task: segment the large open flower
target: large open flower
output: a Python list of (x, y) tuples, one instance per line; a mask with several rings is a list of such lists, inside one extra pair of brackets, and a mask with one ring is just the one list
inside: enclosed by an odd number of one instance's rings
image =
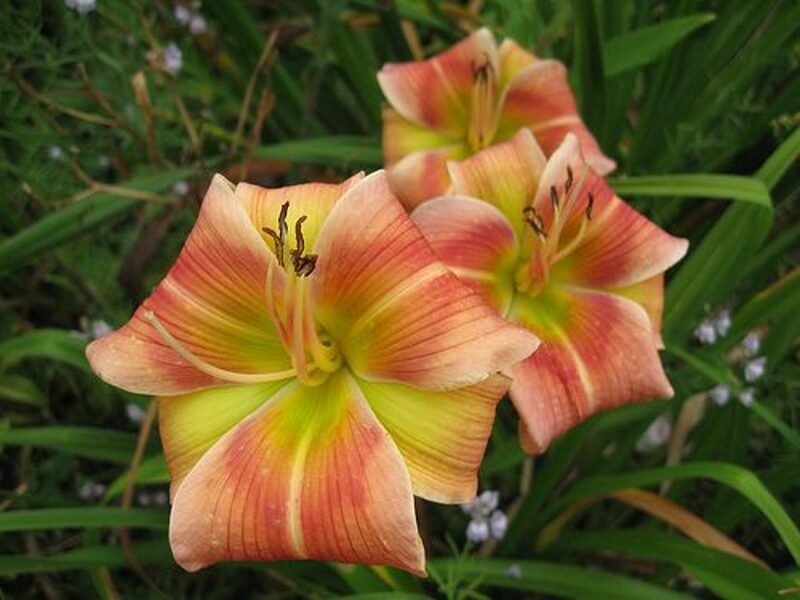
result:
[(384, 109), (383, 150), (391, 186), (408, 207), (412, 207), (427, 199), (444, 194), (450, 185), (446, 164), (448, 159), (463, 159), (490, 145), (511, 139), (522, 127), (532, 132), (548, 157), (561, 143), (568, 132), (578, 137), (589, 164), (602, 176), (614, 169), (615, 163), (602, 153), (596, 141), (580, 119), (567, 79), (566, 68), (558, 61), (540, 59), (507, 38), (498, 47), (490, 31), (484, 28), (475, 32), (443, 53), (424, 61), (385, 65), (377, 77), (390, 106)]
[(310, 184), (270, 190), (242, 183), (235, 188), (221, 176), (214, 177), (195, 226), (171, 271), (123, 328), (93, 343), (86, 352), (94, 369), (105, 381), (133, 392), (158, 396), (161, 433), (172, 478), (171, 544), (176, 561), (193, 571), (221, 560), (324, 559), (395, 566), (424, 574), (424, 553), (415, 525), (412, 493), (439, 502), (464, 502), (476, 494), (476, 473), (492, 423), (496, 402), (509, 384), (497, 372), (530, 355), (538, 342), (533, 334), (504, 322), (482, 299), (443, 267), (389, 188), (384, 172), (356, 177), (340, 185)]
[(448, 164), (456, 195), (438, 198), (422, 204), (412, 214), (441, 260), (513, 322), (523, 324), (540, 337), (543, 345), (530, 357), (514, 367), (510, 395), (520, 415), (523, 446), (530, 452), (543, 452), (552, 439), (599, 410), (673, 393), (658, 358), (660, 323), (663, 299), (663, 272), (685, 254), (688, 242), (672, 237), (623, 202), (585, 162), (577, 138), (570, 133), (548, 161), (529, 131), (523, 129), (510, 141), (491, 147), (464, 161)]

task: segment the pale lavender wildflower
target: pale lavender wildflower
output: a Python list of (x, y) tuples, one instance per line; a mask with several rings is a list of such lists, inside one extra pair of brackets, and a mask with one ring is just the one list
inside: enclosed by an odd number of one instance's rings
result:
[(182, 67), (182, 53), (179, 47), (174, 42), (170, 42), (165, 48), (163, 58), (163, 68), (175, 77), (180, 71)]
[(656, 418), (649, 426), (645, 432), (641, 435), (636, 444), (636, 449), (639, 453), (644, 454), (651, 452), (664, 445), (669, 439), (672, 429), (672, 424), (670, 418), (664, 414)]
[(762, 356), (762, 357), (755, 358), (745, 363), (744, 370), (744, 376), (746, 381), (751, 383), (761, 378), (764, 374), (767, 361), (767, 357)]
[(709, 391), (709, 395), (712, 400), (715, 404), (719, 406), (723, 406), (729, 402), (731, 391), (729, 386), (725, 384), (719, 384), (713, 388)]
[(705, 319), (694, 331), (695, 338), (702, 344), (714, 344), (717, 339), (717, 332), (713, 322), (707, 319)]

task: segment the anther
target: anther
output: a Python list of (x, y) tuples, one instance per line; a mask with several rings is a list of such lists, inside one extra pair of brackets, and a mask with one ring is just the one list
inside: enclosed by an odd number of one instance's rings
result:
[(573, 182), (573, 172), (570, 166), (568, 164), (566, 168), (567, 172), (567, 179), (565, 185), (565, 192), (568, 194), (572, 186)]
[(264, 227), (261, 229), (273, 239), (275, 246), (275, 252), (278, 263), (281, 267), (285, 267), (285, 253), (286, 235), (288, 231), (288, 227), (286, 222), (289, 206), (289, 202), (285, 202), (281, 207), (278, 219), (278, 230), (277, 234), (272, 228)]
[(594, 197), (592, 193), (588, 193), (588, 203), (586, 207), (585, 213), (587, 220), (591, 220), (592, 216), (592, 212), (594, 201)]
[(305, 243), (302, 231), (302, 225), (308, 217), (302, 216), (295, 222), (295, 229), (296, 247), (290, 254), (295, 274), (301, 277), (307, 277), (311, 275), (316, 267), (317, 255), (304, 255), (305, 247)]
[(559, 204), (559, 200), (557, 192), (555, 186), (550, 186), (550, 197), (552, 206), (554, 211), (558, 209)]
[(537, 237), (542, 238), (546, 238), (547, 234), (544, 228), (544, 222), (542, 218), (533, 207), (528, 206), (523, 209), (524, 221), (529, 225), (530, 225)]

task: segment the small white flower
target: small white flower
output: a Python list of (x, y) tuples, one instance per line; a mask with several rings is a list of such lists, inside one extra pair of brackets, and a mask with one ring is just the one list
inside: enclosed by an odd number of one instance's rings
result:
[(716, 332), (720, 337), (724, 337), (730, 329), (731, 325), (731, 321), (730, 310), (726, 309), (723, 309), (715, 316), (713, 322)]
[(125, 408), (126, 415), (131, 422), (139, 426), (144, 420), (146, 416), (146, 411), (141, 408), (138, 404), (132, 403), (128, 403)]
[(489, 522), (491, 534), (491, 537), (498, 540), (502, 539), (505, 535), (508, 527), (508, 519), (505, 513), (497, 509), (491, 516)]
[(639, 453), (646, 454), (664, 445), (669, 439), (672, 429), (672, 424), (670, 418), (665, 414), (655, 419), (649, 426), (636, 443), (636, 449)]
[(703, 344), (714, 344), (717, 339), (717, 333), (713, 322), (707, 319), (706, 318), (694, 331), (694, 335), (697, 340)]
[(192, 17), (192, 12), (187, 6), (182, 4), (177, 4), (174, 9), (174, 16), (176, 20), (179, 24), (184, 26), (188, 25)]
[(70, 9), (74, 10), (80, 14), (86, 14), (92, 11), (96, 8), (96, 0), (65, 0), (65, 5)]
[(151, 503), (151, 499), (150, 495), (145, 492), (141, 492), (137, 494), (137, 503), (142, 506), (149, 506)]
[(755, 399), (755, 390), (752, 388), (746, 388), (740, 392), (738, 397), (741, 404), (746, 407), (750, 407), (753, 403)]
[(189, 28), (190, 32), (194, 35), (201, 35), (207, 31), (207, 25), (206, 21), (202, 15), (198, 14), (194, 14), (191, 18), (189, 24)]
[(153, 493), (151, 497), (152, 503), (156, 506), (163, 507), (167, 505), (169, 498), (167, 492), (163, 490), (158, 491)]
[(515, 563), (510, 565), (504, 572), (505, 575), (510, 578), (519, 579), (522, 577), (522, 570), (519, 564)]
[(499, 503), (499, 492), (496, 491), (486, 490), (479, 495), (476, 499), (469, 503), (462, 504), (461, 508), (463, 512), (470, 515), (473, 519), (486, 518), (496, 509)]
[(189, 186), (188, 181), (182, 180), (177, 182), (173, 185), (172, 190), (175, 195), (183, 197), (187, 195), (189, 191)]
[(723, 406), (728, 403), (730, 396), (731, 391), (729, 386), (725, 384), (719, 384), (713, 388), (709, 391), (709, 395), (712, 400), (715, 404), (719, 406)]
[(753, 382), (761, 378), (765, 371), (767, 361), (767, 357), (762, 356), (762, 357), (755, 358), (747, 362), (744, 367), (744, 377), (747, 382)]
[(113, 332), (114, 330), (106, 321), (102, 320), (93, 320), (89, 332), (92, 339), (98, 339), (103, 337)]
[(485, 519), (471, 520), (466, 531), (466, 535), (468, 540), (474, 543), (480, 543), (486, 541), (490, 535), (490, 530), (488, 522)]
[(745, 356), (750, 357), (754, 357), (760, 349), (760, 345), (761, 341), (760, 336), (755, 330), (746, 335), (742, 342), (742, 346)]
[(85, 501), (93, 501), (99, 499), (105, 492), (107, 488), (104, 484), (91, 481), (86, 481), (81, 487), (78, 492), (78, 496)]
[(51, 160), (56, 161), (61, 161), (64, 157), (64, 153), (63, 149), (59, 146), (55, 145), (51, 145), (48, 149), (48, 156)]
[(182, 67), (182, 53), (179, 47), (174, 42), (170, 42), (165, 48), (163, 56), (163, 63), (164, 69), (174, 76), (176, 76), (180, 71)]

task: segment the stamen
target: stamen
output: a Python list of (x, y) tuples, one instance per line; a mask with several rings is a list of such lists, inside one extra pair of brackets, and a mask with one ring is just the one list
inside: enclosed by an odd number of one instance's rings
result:
[(594, 197), (593, 195), (590, 191), (588, 194), (588, 202), (587, 206), (585, 210), (585, 213), (587, 220), (591, 220), (592, 216), (592, 212), (594, 201)]
[(295, 235), (297, 247), (291, 251), (291, 258), (295, 273), (300, 277), (309, 277), (316, 267), (317, 255), (304, 255), (305, 243), (302, 231), (302, 225), (308, 217), (302, 216), (295, 222)]
[(573, 172), (571, 168), (568, 164), (566, 168), (567, 172), (567, 179), (565, 183), (565, 192), (568, 194), (573, 183)]
[(478, 65), (472, 64), (473, 83), (471, 92), (470, 107), (470, 119), (468, 137), (469, 144), (475, 150), (481, 149), (490, 143), (493, 136), (496, 124), (494, 111), (495, 93), (495, 72), (489, 57), (485, 54), (485, 63)]
[(147, 309), (143, 315), (153, 327), (167, 345), (189, 364), (207, 375), (233, 383), (257, 383), (277, 381), (296, 376), (296, 371), (292, 369), (270, 373), (239, 373), (217, 367), (196, 356), (175, 338), (162, 324), (153, 311)]
[(552, 207), (554, 212), (558, 210), (559, 204), (559, 200), (557, 192), (555, 186), (550, 186), (550, 196)]
[(262, 230), (273, 238), (275, 246), (275, 253), (278, 263), (281, 267), (285, 267), (285, 251), (286, 235), (288, 231), (288, 227), (286, 222), (289, 206), (288, 200), (281, 207), (278, 219), (278, 226), (279, 230), (277, 233), (272, 229), (268, 227), (263, 227)]
[(528, 206), (523, 209), (523, 220), (529, 225), (530, 225), (536, 235), (540, 240), (547, 238), (547, 233), (545, 230), (544, 222), (542, 218), (532, 206)]

